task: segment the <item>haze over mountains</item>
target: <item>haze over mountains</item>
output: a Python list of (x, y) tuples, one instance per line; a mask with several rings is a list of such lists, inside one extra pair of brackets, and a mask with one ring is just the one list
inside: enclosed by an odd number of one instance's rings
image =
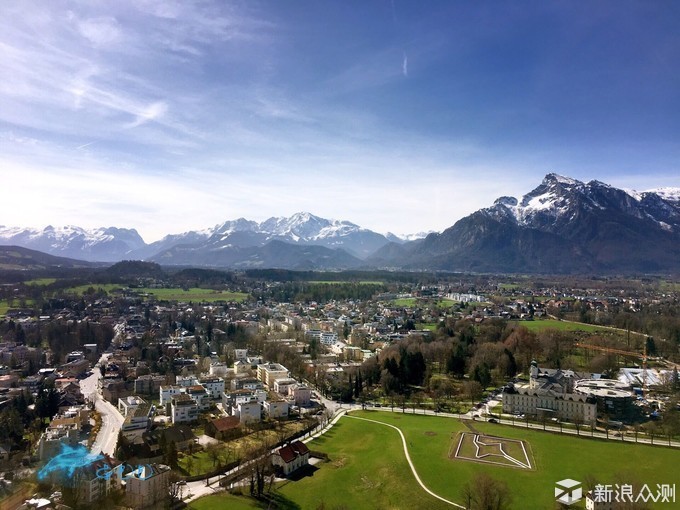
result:
[(125, 259), (146, 259), (168, 265), (206, 266), (230, 268), (273, 267), (291, 269), (393, 268), (398, 269), (495, 272), (559, 273), (671, 272), (680, 271), (680, 188), (666, 188), (641, 192), (622, 190), (598, 181), (584, 182), (549, 173), (539, 186), (521, 198), (500, 197), (490, 206), (461, 219), (445, 231), (414, 240), (379, 234), (346, 221), (327, 220), (308, 213), (298, 213), (290, 217), (271, 218), (261, 223), (241, 218), (204, 230), (171, 235), (147, 245), (134, 229), (103, 228), (91, 230), (74, 227), (35, 229), (0, 227), (0, 243), (21, 246), (59, 256), (85, 260), (113, 262)]

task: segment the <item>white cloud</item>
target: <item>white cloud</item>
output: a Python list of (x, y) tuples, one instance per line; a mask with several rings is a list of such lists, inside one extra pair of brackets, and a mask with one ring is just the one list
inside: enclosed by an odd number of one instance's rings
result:
[(90, 18), (77, 22), (78, 29), (81, 35), (86, 38), (96, 47), (103, 47), (117, 42), (121, 37), (121, 29), (116, 19), (112, 17), (101, 17), (97, 18)]
[(404, 54), (402, 64), (402, 74), (406, 77), (408, 77), (408, 58), (405, 52)]

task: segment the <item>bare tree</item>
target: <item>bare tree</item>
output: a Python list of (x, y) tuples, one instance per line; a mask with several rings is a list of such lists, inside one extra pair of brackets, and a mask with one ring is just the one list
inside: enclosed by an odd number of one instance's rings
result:
[(512, 502), (512, 497), (509, 489), (506, 483), (495, 479), (485, 473), (481, 472), (474, 475), (472, 480), (463, 486), (462, 494), (468, 510), (508, 510)]

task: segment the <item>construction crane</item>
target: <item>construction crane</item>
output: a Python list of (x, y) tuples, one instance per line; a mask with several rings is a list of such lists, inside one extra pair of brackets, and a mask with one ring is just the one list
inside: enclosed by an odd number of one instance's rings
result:
[(642, 359), (643, 398), (646, 398), (647, 392), (647, 370), (648, 366), (647, 361), (648, 358), (647, 353), (647, 346), (645, 342), (643, 354), (638, 353), (636, 352), (623, 350), (610, 347), (588, 344), (577, 342), (575, 345), (580, 348), (599, 351), (608, 354), (615, 354)]

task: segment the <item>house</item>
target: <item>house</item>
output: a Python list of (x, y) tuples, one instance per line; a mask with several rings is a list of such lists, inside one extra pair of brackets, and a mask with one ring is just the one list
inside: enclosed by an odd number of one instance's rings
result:
[(261, 421), (261, 414), (262, 410), (260, 402), (254, 401), (256, 402), (246, 402), (238, 404), (235, 412), (235, 416), (238, 417), (241, 424), (253, 422), (257, 422)]
[(177, 451), (191, 451), (196, 442), (196, 438), (190, 426), (186, 424), (177, 424), (166, 428), (158, 428), (154, 430), (143, 433), (140, 439), (135, 440), (130, 446), (130, 451), (131, 455), (139, 459), (139, 463), (146, 463), (150, 461), (158, 460), (165, 452), (161, 446), (167, 447), (171, 442), (175, 444)]
[(198, 419), (199, 409), (197, 403), (188, 395), (181, 393), (172, 397), (170, 407), (171, 405), (171, 420), (173, 424), (187, 422), (192, 422)]
[(140, 467), (125, 475), (125, 495), (127, 504), (131, 507), (137, 509), (147, 508), (164, 502), (169, 497), (168, 488), (170, 481), (170, 467), (160, 464), (146, 465)]
[(219, 400), (225, 388), (224, 380), (218, 377), (206, 377), (199, 380), (200, 385), (202, 385), (209, 397), (214, 400)]
[(310, 452), (307, 446), (303, 443), (299, 441), (295, 441), (278, 449), (272, 456), (272, 464), (276, 467), (280, 468), (284, 476), (288, 476), (298, 469), (308, 464)]
[(250, 377), (237, 377), (231, 380), (230, 385), (231, 390), (239, 390), (243, 389), (250, 390), (260, 389), (264, 388), (264, 384), (257, 379)]
[(128, 439), (133, 439), (142, 435), (149, 428), (151, 421), (151, 404), (146, 403), (128, 411), (123, 422), (121, 429), (122, 434)]
[(268, 388), (273, 389), (275, 380), (278, 379), (290, 378), (290, 373), (286, 367), (277, 363), (258, 364), (257, 371), (257, 376), (260, 381), (265, 384)]
[(70, 479), (73, 484), (73, 488), (79, 492), (79, 502), (92, 509), (92, 504), (99, 500), (102, 500), (114, 491), (121, 488), (122, 480), (121, 476), (122, 470), (122, 464), (107, 456), (85, 466), (78, 468)]
[(209, 400), (206, 390), (201, 384), (184, 388), (183, 387), (184, 392), (193, 400), (195, 401), (198, 407), (201, 411), (205, 410), (209, 408), (211, 403)]
[[(586, 502), (586, 510), (613, 510), (618, 507), (615, 507), (614, 497), (610, 493), (608, 498), (602, 498), (597, 495), (593, 495), (593, 491), (588, 491), (585, 498)], [(609, 499), (606, 501), (600, 501), (600, 499)]]
[(311, 402), (312, 390), (305, 385), (299, 385), (294, 387), (292, 391), (292, 395), (296, 406), (308, 406)]
[(159, 389), (159, 393), (160, 405), (163, 406), (169, 403), (172, 396), (177, 394), (182, 393), (182, 387), (173, 385), (162, 385)]
[(287, 417), (289, 413), (289, 403), (284, 400), (278, 400), (274, 401), (265, 401), (264, 406), (265, 410), (269, 417), (274, 419)]
[(281, 395), (287, 396), (290, 390), (293, 386), (297, 385), (297, 381), (292, 378), (284, 378), (275, 380), (274, 385), (274, 391)]
[(160, 389), (160, 387), (166, 383), (166, 377), (161, 375), (143, 375), (134, 380), (134, 394), (151, 395), (157, 393)]
[(216, 439), (224, 441), (232, 439), (240, 435), (241, 431), (239, 418), (235, 416), (231, 416), (227, 417), (222, 417), (209, 421), (205, 426), (205, 434)]

